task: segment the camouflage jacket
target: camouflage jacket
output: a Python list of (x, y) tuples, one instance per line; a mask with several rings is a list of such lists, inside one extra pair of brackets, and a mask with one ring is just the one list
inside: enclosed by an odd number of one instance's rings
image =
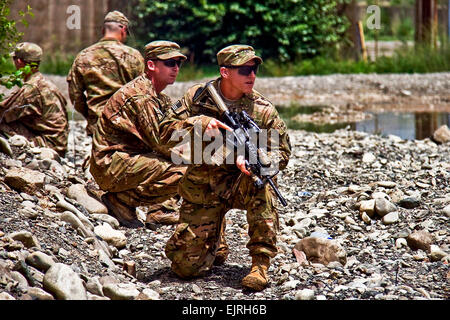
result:
[[(152, 153), (171, 162), (171, 148), (177, 143), (169, 140), (174, 131), (187, 129), (191, 128), (193, 123), (198, 120), (198, 116), (184, 121), (174, 121), (167, 125), (161, 130), (160, 125), (171, 104), (171, 98), (162, 93), (157, 94), (150, 79), (144, 73), (121, 88), (109, 99), (98, 122), (93, 138), (91, 165), (91, 172), (95, 178), (100, 176), (113, 161), (113, 157), (118, 155), (131, 168), (133, 164), (133, 156)], [(201, 117), (203, 129), (211, 119), (207, 117)]]
[(93, 132), (93, 128), (101, 114), (107, 101), (118, 89), (138, 76), (144, 71), (144, 60), (139, 51), (123, 44), (117, 40), (106, 38), (102, 38), (99, 42), (85, 49), (78, 54), (68, 75), (67, 80), (69, 88), (69, 95), (75, 109), (83, 115), (88, 121), (88, 132)]
[[(286, 125), (271, 102), (255, 90), (251, 94), (245, 95), (240, 99), (229, 104), (227, 108), (231, 111), (238, 111), (245, 110), (253, 119), (261, 129), (266, 129), (268, 138), (267, 147), (268, 154), (272, 161), (278, 164), (279, 170), (283, 170), (287, 166), (291, 152), (291, 147)], [(224, 164), (218, 165), (194, 164), (189, 167), (186, 176), (197, 184), (209, 184), (212, 189), (217, 194), (225, 198), (228, 198), (241, 177), (241, 172), (235, 164)], [(195, 105), (193, 102), (193, 98), (197, 90), (205, 85), (199, 84), (193, 86), (188, 90), (180, 101), (181, 105), (176, 111), (176, 117), (180, 119), (201, 115), (205, 115), (211, 117), (221, 120), (220, 113), (211, 98), (207, 96)], [(278, 132), (279, 143), (270, 144), (270, 140), (274, 135), (274, 129)], [(220, 92), (218, 88), (220, 79), (216, 79), (213, 84), (217, 91)]]
[(0, 118), (6, 123), (19, 122), (36, 136), (32, 139), (38, 146), (45, 146), (53, 149), (63, 156), (67, 150), (68, 130), (68, 117), (66, 107), (67, 101), (55, 85), (51, 82), (45, 79), (41, 72), (36, 72), (26, 81), (22, 87), (16, 90), (4, 101), (0, 105)]

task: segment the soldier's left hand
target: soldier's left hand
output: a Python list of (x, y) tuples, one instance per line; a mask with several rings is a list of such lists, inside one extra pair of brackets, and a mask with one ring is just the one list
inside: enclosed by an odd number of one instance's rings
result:
[(236, 160), (236, 165), (240, 170), (240, 171), (249, 176), (252, 174), (247, 170), (246, 166), (246, 162), (244, 157), (245, 156), (239, 155)]

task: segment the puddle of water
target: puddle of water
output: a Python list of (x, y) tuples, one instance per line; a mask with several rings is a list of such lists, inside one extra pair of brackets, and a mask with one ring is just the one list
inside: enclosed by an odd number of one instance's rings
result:
[(420, 140), (431, 137), (438, 128), (443, 125), (450, 125), (450, 113), (425, 112), (411, 113), (405, 113), (386, 112), (382, 113), (374, 113), (372, 119), (355, 123), (351, 125), (354, 130), (375, 134), (386, 135), (392, 134), (400, 137), (403, 139), (411, 140), (415, 139)]
[(350, 127), (350, 129), (364, 132), (386, 136), (392, 134), (408, 140), (418, 139), (419, 140), (431, 137), (436, 129), (443, 125), (450, 125), (450, 113), (440, 112), (392, 112), (372, 113), (371, 119), (358, 122), (332, 123), (318, 124), (314, 123), (293, 121), (291, 118), (298, 114), (311, 114), (320, 110), (325, 106), (293, 106), (288, 108), (284, 107), (277, 108), (282, 118), (290, 129), (321, 133), (331, 133), (339, 129)]

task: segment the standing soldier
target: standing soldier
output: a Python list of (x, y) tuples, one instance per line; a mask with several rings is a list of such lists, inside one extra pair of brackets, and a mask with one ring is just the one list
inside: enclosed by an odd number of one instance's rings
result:
[(88, 123), (86, 130), (88, 135), (92, 136), (96, 123), (102, 112), (105, 104), (112, 95), (125, 84), (129, 82), (141, 74), (144, 69), (144, 63), (142, 55), (136, 50), (124, 44), (127, 38), (129, 21), (120, 11), (114, 11), (107, 14), (104, 20), (104, 24), (102, 30), (103, 38), (97, 43), (81, 51), (77, 56), (68, 75), (67, 80), (69, 88), (69, 95), (75, 109), (85, 117)]
[[(255, 187), (242, 159), (238, 157), (235, 164), (214, 165), (208, 164), (191, 164), (180, 182), (179, 193), (183, 200), (180, 210), (179, 224), (166, 245), (166, 255), (172, 262), (171, 268), (179, 277), (188, 278), (204, 275), (214, 265), (224, 264), (229, 250), (224, 238), (225, 226), (224, 216), (228, 210), (235, 208), (247, 210), (248, 232), (250, 239), (247, 245), (252, 259), (252, 267), (250, 272), (242, 281), (242, 286), (258, 291), (263, 290), (268, 284), (267, 272), (270, 260), (277, 254), (276, 235), (278, 228), (278, 217), (274, 204), (274, 196), (268, 184), (261, 191)], [(285, 123), (282, 121), (273, 105), (264, 97), (253, 89), (259, 64), (262, 63), (262, 59), (256, 55), (252, 47), (244, 45), (233, 45), (220, 50), (217, 55), (221, 77), (213, 82), (213, 86), (224, 101), (230, 111), (238, 112), (244, 110), (251, 116), (259, 127), (267, 130), (269, 140), (278, 135), (280, 144), (269, 149), (269, 156), (277, 162), (281, 171), (287, 165), (291, 150)], [(182, 109), (186, 110), (189, 116), (204, 114), (220, 119), (220, 113), (213, 99), (207, 95), (194, 103), (193, 98), (202, 85), (196, 85), (189, 89), (181, 100)]]
[(64, 157), (67, 150), (68, 130), (68, 117), (66, 107), (67, 103), (65, 98), (54, 84), (45, 78), (39, 71), (39, 66), (42, 55), (42, 49), (36, 44), (28, 42), (24, 42), (17, 45), (13, 54), (13, 58), (16, 69), (20, 69), (30, 65), (31, 69), (31, 74), (24, 74), (24, 85), (16, 90), (4, 101), (0, 103), (0, 132), (10, 136), (17, 134), (24, 136), (31, 141), (37, 146), (42, 147), (48, 147), (54, 149), (60, 156)]
[[(178, 44), (168, 41), (153, 41), (145, 46), (145, 73), (125, 85), (109, 99), (99, 120), (94, 134), (90, 170), (92, 175), (101, 189), (108, 192), (102, 196), (102, 200), (108, 208), (110, 214), (116, 217), (122, 226), (133, 228), (143, 227), (143, 223), (138, 220), (135, 207), (148, 205), (150, 213), (145, 221), (150, 224), (177, 224), (179, 214), (178, 209), (166, 208), (164, 202), (177, 195), (178, 183), (186, 169), (186, 165), (175, 165), (171, 160), (171, 152), (166, 143), (174, 130), (183, 130), (185, 125), (190, 126), (196, 119), (176, 122), (164, 133), (160, 131), (160, 124), (165, 118), (165, 114), (173, 111), (170, 98), (161, 92), (170, 84), (175, 82), (181, 64), (186, 58), (181, 52)], [(211, 122), (211, 118), (202, 116), (204, 127)]]

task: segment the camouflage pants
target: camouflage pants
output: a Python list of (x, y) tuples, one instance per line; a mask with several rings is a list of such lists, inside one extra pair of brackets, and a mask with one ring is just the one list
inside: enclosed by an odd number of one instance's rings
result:
[[(273, 205), (273, 194), (267, 185), (265, 189), (257, 190), (250, 179), (246, 177), (238, 185), (237, 193), (227, 200), (220, 198), (212, 192), (204, 189), (205, 185), (196, 190), (189, 187), (188, 179), (184, 178), (180, 184), (180, 195), (184, 198), (180, 210), (180, 221), (174, 233), (167, 243), (165, 249), (166, 255), (172, 262), (172, 270), (179, 276), (183, 278), (189, 278), (202, 275), (212, 268), (216, 253), (220, 246), (224, 231), (225, 215), (232, 208), (247, 210), (248, 234), (250, 238), (247, 244), (251, 256), (259, 254), (264, 254), (272, 258), (277, 254), (276, 239), (276, 233), (278, 229), (278, 218), (276, 210)], [(200, 198), (204, 199), (203, 203), (195, 203)]]
[(169, 209), (176, 206), (178, 190), (178, 183), (183, 176), (186, 170), (186, 166), (178, 166), (169, 161), (154, 154), (146, 154), (131, 156), (125, 153), (120, 152), (116, 152), (112, 157), (111, 163), (106, 170), (100, 170), (96, 168), (91, 159), (91, 173), (102, 190), (114, 193), (120, 201), (131, 207), (148, 206), (149, 212), (156, 211), (163, 208)]

